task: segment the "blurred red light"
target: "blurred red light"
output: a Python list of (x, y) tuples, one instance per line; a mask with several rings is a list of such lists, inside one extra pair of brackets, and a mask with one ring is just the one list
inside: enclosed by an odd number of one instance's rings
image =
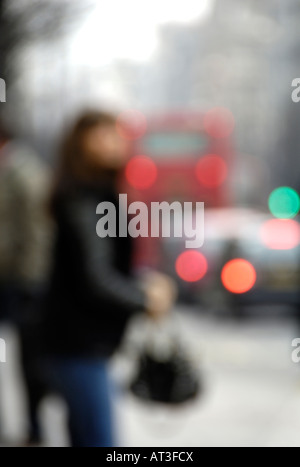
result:
[(218, 108), (214, 108), (207, 112), (204, 118), (204, 127), (206, 132), (212, 137), (217, 139), (229, 137), (233, 131), (235, 126), (235, 121), (232, 113), (228, 109), (219, 107)]
[(138, 189), (146, 189), (152, 186), (155, 182), (157, 178), (157, 168), (153, 160), (146, 156), (135, 156), (127, 163), (125, 175), (128, 182), (133, 188)]
[(287, 250), (292, 249), (296, 247), (300, 244), (300, 225), (295, 221), (291, 219), (272, 219), (265, 222), (262, 226), (260, 232), (261, 241), (262, 241), (264, 245), (271, 249), (278, 250)]
[(235, 259), (228, 262), (223, 268), (221, 275), (221, 279), (224, 286), (227, 290), (231, 292), (236, 294), (240, 294), (245, 293), (252, 289), (255, 284), (256, 280), (256, 272), (254, 266), (249, 262), (243, 259)]
[(181, 279), (187, 282), (195, 282), (200, 280), (206, 275), (208, 268), (208, 264), (206, 259), (202, 253), (195, 251), (186, 251), (180, 255), (177, 259), (175, 268), (178, 275)]
[(125, 139), (130, 140), (135, 140), (143, 136), (147, 129), (147, 121), (144, 115), (140, 111), (136, 110), (130, 110), (121, 113), (118, 117), (117, 122), (117, 130), (121, 136)]
[(207, 187), (212, 188), (222, 185), (227, 177), (228, 173), (228, 169), (226, 164), (224, 160), (220, 156), (214, 155), (207, 155), (200, 159), (196, 167), (196, 176), (200, 183)]

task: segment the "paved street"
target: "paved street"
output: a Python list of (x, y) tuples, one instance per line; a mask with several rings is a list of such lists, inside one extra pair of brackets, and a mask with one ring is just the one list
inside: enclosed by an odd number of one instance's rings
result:
[[(193, 313), (181, 308), (180, 321), (180, 328), (202, 373), (205, 383), (205, 392), (199, 400), (187, 406), (174, 410), (154, 406), (149, 407), (145, 406), (126, 393), (120, 394), (116, 404), (116, 414), (118, 421), (120, 444), (128, 446), (197, 446), (300, 446), (300, 366), (291, 362), (291, 340), (298, 335), (295, 324), (291, 319), (267, 316), (250, 318), (239, 322)], [(11, 330), (4, 328), (1, 332), (7, 341), (7, 363), (0, 365), (2, 404), (3, 435), (11, 443), (13, 439), (22, 439), (26, 411), (21, 389), (22, 385), (16, 360), (17, 338)], [(47, 444), (51, 446), (63, 446), (69, 444), (64, 426), (65, 414), (64, 406), (58, 399), (51, 397), (44, 402), (41, 408), (41, 415)], [(124, 359), (116, 359), (112, 367), (112, 374), (119, 379), (129, 374), (130, 365)]]

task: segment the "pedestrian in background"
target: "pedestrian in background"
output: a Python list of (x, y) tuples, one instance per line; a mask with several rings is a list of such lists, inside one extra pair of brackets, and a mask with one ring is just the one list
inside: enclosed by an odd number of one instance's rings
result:
[(46, 211), (50, 177), (47, 169), (33, 150), (13, 137), (0, 122), (0, 275), (0, 320), (10, 323), (17, 329), (20, 347), (20, 359), (28, 402), (29, 420), (28, 433), (26, 442), (35, 444), (41, 441), (42, 437), (38, 415), (39, 404), (46, 391), (40, 364), (40, 346), (39, 339), (41, 316), (41, 304), (48, 277), (51, 251), (52, 235), (52, 225)]

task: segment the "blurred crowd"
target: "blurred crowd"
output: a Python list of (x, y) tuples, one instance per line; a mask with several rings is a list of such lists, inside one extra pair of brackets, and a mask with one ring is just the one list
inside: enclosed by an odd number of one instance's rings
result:
[(1, 124), (0, 135), (0, 325), (8, 321), (17, 331), (20, 343), (20, 358), (28, 403), (28, 432), (23, 444), (36, 445), (43, 442), (38, 413), (39, 405), (45, 395), (54, 392), (63, 397), (68, 409), (69, 432), (72, 446), (112, 446), (116, 444), (111, 405), (112, 390), (107, 369), (109, 360), (119, 346), (129, 318), (135, 313), (146, 313), (149, 319), (156, 322), (166, 316), (175, 299), (176, 291), (172, 280), (156, 271), (149, 272), (138, 278), (133, 274), (132, 265), (133, 246), (131, 237), (99, 238), (96, 234), (96, 208), (99, 202), (106, 201), (112, 202), (118, 210), (118, 179), (128, 157), (127, 145), (117, 130), (115, 115), (100, 111), (90, 111), (81, 115), (63, 137), (56, 170), (50, 171), (41, 161), (40, 157)]

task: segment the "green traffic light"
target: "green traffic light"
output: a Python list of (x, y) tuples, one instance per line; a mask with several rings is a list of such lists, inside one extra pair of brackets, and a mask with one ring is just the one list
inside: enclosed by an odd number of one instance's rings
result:
[(272, 192), (269, 198), (269, 208), (272, 214), (276, 217), (282, 219), (289, 219), (295, 217), (299, 213), (300, 209), (300, 198), (297, 192), (293, 189), (289, 187), (279, 187)]

